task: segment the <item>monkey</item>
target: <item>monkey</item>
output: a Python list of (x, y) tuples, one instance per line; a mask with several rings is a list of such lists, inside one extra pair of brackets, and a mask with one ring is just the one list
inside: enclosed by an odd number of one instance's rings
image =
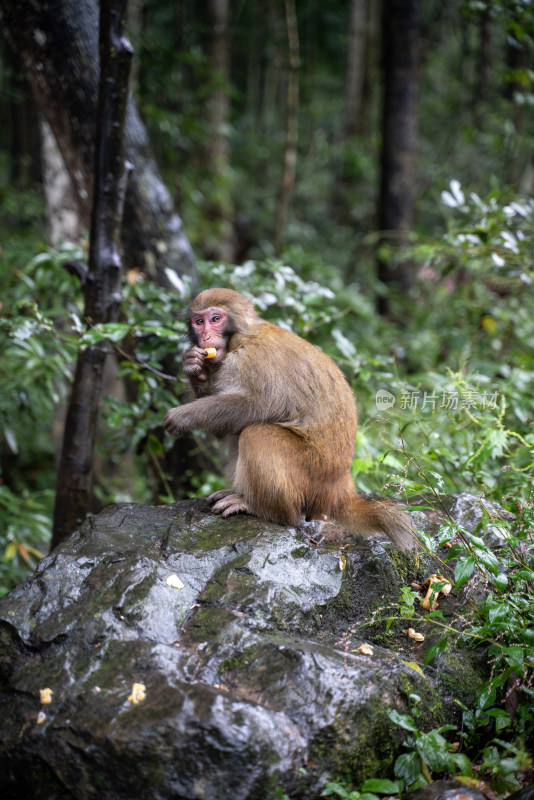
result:
[(365, 535), (384, 532), (399, 549), (408, 550), (415, 546), (409, 515), (394, 502), (363, 499), (356, 494), (351, 474), (357, 426), (357, 412), (353, 392), (340, 368), (321, 350), (297, 335), (259, 317), (251, 300), (233, 290), (214, 288), (199, 293), (190, 305), (188, 327), (191, 347), (184, 355), (183, 368), (196, 398), (191, 402), (169, 410), (164, 419), (164, 428), (176, 437), (191, 429), (203, 429), (227, 440), (230, 451), (228, 476), (234, 488), (215, 492), (207, 498), (213, 512), (224, 517), (243, 512), (280, 524), (298, 527), (302, 519), (331, 519), (350, 532)]

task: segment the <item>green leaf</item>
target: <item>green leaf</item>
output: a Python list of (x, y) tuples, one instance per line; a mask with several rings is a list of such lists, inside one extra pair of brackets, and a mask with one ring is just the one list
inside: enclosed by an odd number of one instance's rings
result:
[(474, 547), (478, 547), (483, 549), (487, 549), (485, 542), (482, 538), (478, 537), (474, 534), (467, 531), (463, 531), (464, 534), (469, 540)]
[(480, 549), (476, 548), (475, 553), (480, 562), (494, 575), (498, 575), (498, 561), (495, 555), (490, 551), (486, 549)]
[(452, 763), (454, 763), (459, 774), (463, 776), (470, 777), (473, 775), (473, 772), (469, 758), (463, 753), (457, 753), (453, 754), (450, 754), (450, 759)]
[(398, 757), (395, 763), (394, 773), (397, 778), (404, 780), (406, 786), (410, 786), (418, 779), (422, 776), (419, 755), (414, 751), (412, 752), (403, 754)]
[(405, 714), (401, 714), (395, 709), (387, 709), (387, 714), (390, 720), (394, 723), (398, 725), (402, 728), (409, 731), (418, 731), (415, 721), (411, 715)]
[(447, 648), (448, 640), (448, 636), (445, 636), (432, 644), (427, 650), (425, 654), (424, 665), (426, 667), (434, 657), (445, 650)]
[(350, 795), (346, 788), (340, 784), (335, 782), (328, 782), (321, 793), (321, 797), (328, 797), (335, 796), (343, 798), (343, 800), (350, 800)]
[(484, 687), (477, 697), (477, 708), (482, 711), (491, 706), (492, 706), (495, 701), (496, 695), (496, 691), (493, 687), (486, 683)]
[(476, 728), (477, 720), (473, 712), (468, 709), (463, 709), (462, 720), (463, 724), (467, 730), (472, 731)]
[(362, 792), (370, 792), (380, 794), (385, 794), (392, 795), (401, 792), (403, 787), (400, 781), (393, 781), (386, 779), (371, 778), (365, 781), (361, 788)]
[(524, 649), (516, 645), (504, 648), (505, 659), (508, 665), (521, 674), (524, 670)]
[(455, 568), (454, 578), (455, 580), (455, 587), (457, 590), (466, 583), (473, 574), (475, 567), (475, 560), (473, 556), (469, 555), (458, 559)]
[(488, 620), (493, 623), (507, 618), (509, 613), (509, 609), (501, 600), (497, 600), (493, 598), (488, 598), (485, 607), (488, 613)]
[(434, 771), (441, 772), (449, 766), (450, 761), (447, 741), (439, 734), (435, 731), (431, 731), (427, 734), (423, 734), (416, 742), (416, 746), (417, 750), (426, 764)]
[(505, 430), (499, 429), (488, 431), (487, 437), (487, 441), (490, 447), (491, 457), (496, 458), (500, 457), (503, 453), (507, 442), (508, 436)]
[(502, 709), (489, 709), (484, 713), (495, 719), (495, 728), (497, 733), (511, 725), (511, 720), (507, 712)]
[(502, 573), (498, 573), (494, 576), (493, 583), (495, 588), (502, 592), (505, 590), (508, 584), (508, 579), (506, 575)]
[(520, 578), (526, 580), (534, 580), (534, 571), (524, 567), (518, 569), (514, 574), (514, 578)]

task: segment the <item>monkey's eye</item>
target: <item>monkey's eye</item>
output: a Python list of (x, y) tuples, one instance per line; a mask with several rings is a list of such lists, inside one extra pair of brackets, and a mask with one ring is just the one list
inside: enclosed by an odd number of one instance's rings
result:
[(200, 327), (202, 324), (203, 326), (204, 321), (202, 318), (198, 318), (194, 320), (193, 323), (195, 326)]
[(212, 318), (212, 322), (213, 322), (217, 323), (221, 321), (221, 316), (219, 315), (214, 315)]

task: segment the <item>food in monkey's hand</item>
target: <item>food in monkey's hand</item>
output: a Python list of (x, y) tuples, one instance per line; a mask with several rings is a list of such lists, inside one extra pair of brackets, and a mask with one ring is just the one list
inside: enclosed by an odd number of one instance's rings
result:
[(401, 549), (410, 550), (415, 546), (410, 516), (395, 503), (385, 500), (367, 500), (357, 495), (351, 475), (357, 424), (357, 411), (352, 390), (338, 366), (323, 352), (298, 336), (259, 317), (250, 299), (232, 290), (218, 288), (201, 292), (190, 304), (188, 329), (191, 347), (184, 355), (184, 371), (190, 382), (195, 400), (167, 411), (164, 423), (165, 429), (177, 437), (190, 429), (200, 428), (227, 440), (231, 456), (227, 472), (234, 488), (216, 492), (207, 499), (214, 513), (226, 517), (242, 511), (275, 523), (297, 527), (303, 519), (331, 519), (347, 531), (362, 535), (383, 532)]

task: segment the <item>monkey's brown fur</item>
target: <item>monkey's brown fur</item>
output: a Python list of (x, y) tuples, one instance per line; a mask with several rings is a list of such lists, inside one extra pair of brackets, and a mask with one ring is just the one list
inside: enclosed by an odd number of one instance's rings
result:
[[(190, 403), (170, 410), (165, 419), (165, 428), (177, 436), (187, 429), (201, 428), (229, 439), (231, 454), (229, 474), (235, 490), (212, 494), (213, 511), (225, 515), (245, 511), (276, 523), (297, 526), (302, 518), (332, 518), (350, 531), (362, 534), (382, 531), (401, 549), (414, 547), (409, 516), (393, 503), (361, 499), (356, 493), (350, 473), (357, 427), (357, 414), (353, 394), (341, 371), (334, 362), (317, 348), (294, 334), (259, 318), (250, 300), (231, 290), (214, 289), (201, 292), (190, 305), (190, 318), (213, 306), (227, 313), (224, 331), (225, 355), (219, 364), (202, 364), (203, 380), (199, 380), (190, 368), (189, 377), (197, 399)], [(190, 327), (192, 343), (196, 344), (196, 335)]]

